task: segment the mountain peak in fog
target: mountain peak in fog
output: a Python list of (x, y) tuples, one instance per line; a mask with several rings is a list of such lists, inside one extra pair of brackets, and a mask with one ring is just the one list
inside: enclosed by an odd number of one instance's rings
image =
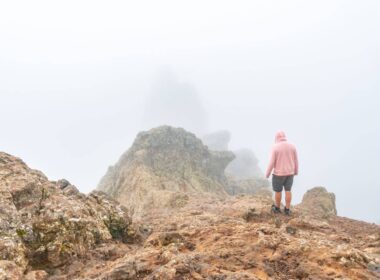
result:
[(169, 69), (164, 69), (160, 71), (157, 80), (153, 84), (152, 89), (146, 104), (144, 119), (144, 123), (150, 128), (162, 125), (170, 125), (184, 128), (199, 135), (204, 133), (206, 131), (207, 123), (207, 119), (206, 112), (196, 89), (191, 83), (180, 81), (176, 75)]

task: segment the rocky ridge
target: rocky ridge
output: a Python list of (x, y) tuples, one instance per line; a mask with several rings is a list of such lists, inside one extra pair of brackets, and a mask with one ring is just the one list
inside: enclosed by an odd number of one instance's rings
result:
[(190, 195), (198, 194), (222, 196), (226, 196), (225, 186), (227, 185), (227, 179), (224, 174), (225, 167), (234, 159), (233, 153), (226, 151), (211, 151), (193, 134), (179, 128), (164, 126), (139, 134), (132, 146), (120, 159), (116, 164), (110, 168), (99, 184), (97, 189), (106, 192), (128, 208), (135, 217), (139, 217), (152, 210), (183, 207), (187, 202)]

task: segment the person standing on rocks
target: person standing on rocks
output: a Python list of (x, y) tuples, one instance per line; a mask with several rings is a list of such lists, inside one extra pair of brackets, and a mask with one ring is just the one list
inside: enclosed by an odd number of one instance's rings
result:
[(293, 144), (287, 142), (286, 136), (283, 131), (278, 131), (275, 137), (275, 143), (272, 150), (269, 165), (266, 172), (266, 178), (269, 178), (273, 170), (272, 185), (273, 189), (275, 193), (275, 201), (271, 209), (273, 213), (281, 213), (280, 207), (282, 198), (282, 192), (285, 188), (285, 200), (286, 204), (284, 209), (284, 213), (289, 216), (290, 212), (290, 208), (292, 196), (291, 189), (293, 184), (294, 176), (298, 174), (298, 160), (296, 148)]

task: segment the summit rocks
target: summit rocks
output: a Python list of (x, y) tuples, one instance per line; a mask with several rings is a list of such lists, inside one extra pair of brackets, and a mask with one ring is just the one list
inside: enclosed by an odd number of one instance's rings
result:
[(195, 135), (180, 128), (164, 126), (139, 134), (131, 148), (125, 153), (115, 165), (111, 167), (98, 185), (98, 189), (107, 193), (129, 209), (133, 215), (139, 217), (153, 209), (166, 209), (183, 207), (189, 201), (189, 196), (202, 194), (223, 197), (227, 195), (225, 189), (227, 182), (224, 172), (225, 168), (234, 158), (233, 152), (223, 151), (210, 151)]

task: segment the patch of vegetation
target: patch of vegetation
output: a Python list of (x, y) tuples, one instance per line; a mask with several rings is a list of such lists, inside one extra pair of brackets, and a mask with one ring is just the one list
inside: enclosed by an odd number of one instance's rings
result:
[(127, 234), (128, 229), (128, 225), (126, 225), (126, 223), (120, 219), (115, 219), (110, 216), (108, 220), (105, 223), (113, 239), (122, 240), (124, 239), (126, 234)]
[(26, 230), (22, 229), (17, 229), (16, 231), (17, 235), (21, 238), (23, 238), (26, 234), (27, 233)]

